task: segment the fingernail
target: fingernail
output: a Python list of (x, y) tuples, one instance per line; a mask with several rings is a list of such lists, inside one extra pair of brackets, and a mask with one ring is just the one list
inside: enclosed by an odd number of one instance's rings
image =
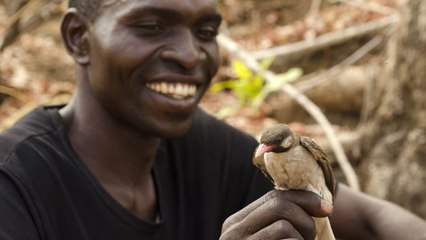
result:
[(321, 202), (321, 207), (322, 211), (323, 211), (328, 215), (332, 213), (333, 209), (333, 207), (331, 203), (327, 201), (322, 199)]

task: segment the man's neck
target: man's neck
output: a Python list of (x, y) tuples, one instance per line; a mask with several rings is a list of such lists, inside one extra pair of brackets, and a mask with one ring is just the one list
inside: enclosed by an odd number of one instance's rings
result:
[(90, 107), (90, 103), (85, 102), (85, 104), (78, 103), (78, 98), (74, 98), (69, 104), (60, 111), (71, 142), (75, 150), (81, 159), (101, 182), (119, 181), (123, 184), (135, 184), (150, 175), (153, 164), (160, 142), (159, 138), (143, 136), (134, 130), (123, 127), (105, 113), (97, 108)]
[(103, 187), (112, 197), (124, 207), (137, 216), (145, 220), (154, 221), (158, 213), (157, 208), (157, 199), (152, 171), (155, 157), (160, 144), (160, 138), (149, 137), (138, 135), (136, 131), (123, 128), (113, 120), (104, 116), (105, 113), (98, 112), (90, 108), (90, 104), (78, 104), (78, 97), (74, 96), (69, 104), (59, 111), (68, 133), (72, 146), (82, 161), (88, 168)]

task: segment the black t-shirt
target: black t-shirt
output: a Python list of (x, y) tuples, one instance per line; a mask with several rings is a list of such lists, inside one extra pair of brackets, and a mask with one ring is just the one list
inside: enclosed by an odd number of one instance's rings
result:
[[(108, 194), (78, 157), (69, 143), (57, 106), (37, 108), (0, 136), (0, 240), (66, 240), (116, 240), (171, 239), (190, 240), (218, 239), (223, 221), (230, 215), (270, 190), (272, 186), (251, 163), (252, 154), (257, 144), (254, 139), (215, 119), (201, 110), (197, 111), (193, 124), (186, 136), (178, 140), (163, 140), (157, 156), (153, 171), (159, 204), (160, 219), (158, 223), (147, 222), (135, 216), (124, 208)], [(117, 158), (117, 166), (121, 162)]]

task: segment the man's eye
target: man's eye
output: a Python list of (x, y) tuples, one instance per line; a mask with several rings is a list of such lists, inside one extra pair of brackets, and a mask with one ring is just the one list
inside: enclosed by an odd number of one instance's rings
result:
[(163, 28), (156, 22), (139, 22), (134, 25), (134, 27), (142, 31), (149, 33), (157, 33), (163, 30)]
[(209, 41), (213, 40), (218, 34), (218, 29), (215, 27), (209, 26), (205, 26), (198, 29), (197, 32), (198, 37), (202, 40)]

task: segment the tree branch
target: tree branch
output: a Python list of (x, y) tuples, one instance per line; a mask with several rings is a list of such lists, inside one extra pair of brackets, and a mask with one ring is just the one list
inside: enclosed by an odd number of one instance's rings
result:
[(358, 8), (361, 9), (377, 13), (384, 15), (388, 15), (392, 14), (396, 12), (396, 10), (392, 8), (378, 4), (376, 3), (363, 1), (355, 0), (334, 0), (337, 2), (341, 2), (345, 4), (353, 6)]
[(277, 47), (273, 47), (268, 49), (260, 50), (252, 52), (252, 56), (256, 59), (260, 59), (269, 57), (280, 56), (287, 56), (295, 54), (302, 54), (305, 52), (312, 51), (349, 40), (355, 38), (366, 35), (371, 33), (375, 33), (389, 26), (397, 21), (397, 15), (392, 15), (380, 19), (363, 24), (350, 27), (341, 30), (323, 34), (313, 39), (305, 40), (293, 43), (285, 44)]
[(0, 52), (13, 43), (18, 37), (22, 32), (36, 28), (55, 14), (61, 12), (60, 7), (62, 0), (52, 0), (47, 3), (37, 11), (37, 13), (33, 16), (24, 24), (21, 23), (21, 17), (29, 11), (37, 1), (33, 0), (29, 0), (19, 9), (5, 22), (4, 26), (4, 30), (0, 39)]
[(311, 15), (318, 13), (321, 7), (322, 1), (323, 0), (312, 0), (311, 6), (308, 14)]

